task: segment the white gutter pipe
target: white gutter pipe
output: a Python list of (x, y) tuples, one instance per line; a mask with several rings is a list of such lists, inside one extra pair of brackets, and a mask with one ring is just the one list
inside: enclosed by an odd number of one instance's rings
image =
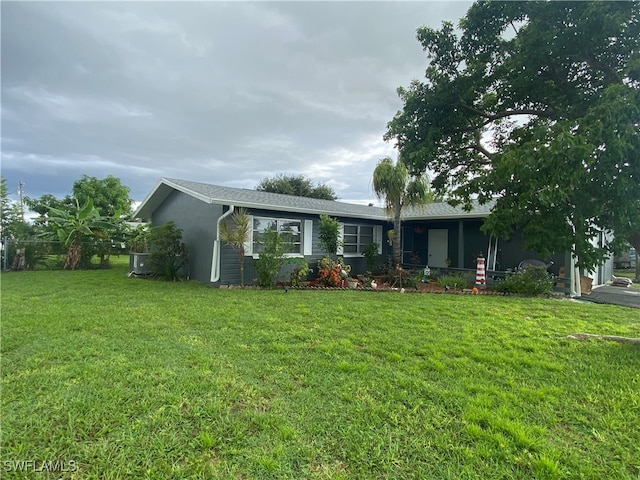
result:
[(214, 283), (219, 281), (220, 277), (220, 225), (223, 220), (234, 212), (234, 205), (230, 205), (229, 210), (221, 215), (218, 219), (216, 225), (216, 239), (213, 246), (212, 259), (210, 282)]

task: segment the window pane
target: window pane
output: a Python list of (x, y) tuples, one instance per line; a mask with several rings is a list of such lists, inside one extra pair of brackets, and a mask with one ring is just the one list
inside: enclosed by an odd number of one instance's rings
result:
[(361, 228), (360, 226), (360, 231), (361, 235), (371, 236), (372, 238), (373, 234), (373, 227), (367, 226), (362, 226)]
[(355, 235), (345, 235), (343, 238), (344, 245), (345, 244), (357, 244), (357, 236)]
[(280, 234), (284, 234), (284, 238), (291, 244), (287, 253), (301, 253), (302, 233), (301, 226), (302, 222), (298, 220), (289, 220), (260, 217), (254, 217), (253, 224), (253, 249), (254, 253), (259, 253), (264, 251), (264, 246), (262, 243), (264, 239), (264, 232), (269, 229), (277, 232)]
[(343, 252), (346, 253), (357, 253), (357, 245), (346, 245), (346, 243), (343, 247)]
[(373, 235), (371, 234), (361, 234), (360, 239), (360, 243), (365, 243), (363, 244), (371, 243), (373, 240)]
[(254, 218), (253, 227), (254, 231), (263, 232), (268, 229), (277, 230), (277, 225), (275, 219), (261, 218)]
[(290, 232), (294, 235), (299, 235), (300, 233), (300, 221), (281, 221), (280, 224), (280, 231), (286, 231)]
[(344, 228), (344, 235), (357, 235), (358, 227), (354, 225), (345, 225)]

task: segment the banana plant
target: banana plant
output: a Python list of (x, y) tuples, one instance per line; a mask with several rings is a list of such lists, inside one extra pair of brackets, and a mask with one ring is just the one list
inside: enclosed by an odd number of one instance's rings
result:
[(56, 208), (50, 208), (47, 215), (47, 220), (53, 231), (66, 250), (67, 250), (63, 269), (75, 270), (81, 265), (83, 240), (96, 238), (106, 238), (110, 230), (114, 228), (112, 224), (104, 220), (99, 211), (95, 207), (92, 199), (88, 199), (86, 203), (81, 207), (77, 199), (75, 199), (75, 206), (68, 210), (64, 210)]

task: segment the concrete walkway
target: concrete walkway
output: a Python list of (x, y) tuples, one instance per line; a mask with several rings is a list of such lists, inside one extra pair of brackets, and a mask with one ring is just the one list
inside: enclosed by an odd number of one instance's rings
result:
[(640, 309), (640, 289), (632, 287), (619, 287), (607, 285), (594, 288), (590, 294), (581, 296), (579, 300), (592, 302), (602, 304), (611, 304), (636, 308)]

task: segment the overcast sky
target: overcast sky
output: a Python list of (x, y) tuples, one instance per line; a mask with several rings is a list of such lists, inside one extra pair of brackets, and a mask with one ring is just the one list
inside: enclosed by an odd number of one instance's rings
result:
[(392, 145), (381, 140), (387, 124), (401, 105), (395, 89), (423, 76), (428, 62), (414, 34), (420, 25), (439, 26), (443, 20), (459, 21), (471, 2), (285, 2), (281, 3), (159, 2), (1, 2), (2, 173), (12, 194), (23, 180), (25, 196), (37, 197), (48, 192), (60, 198), (70, 193), (73, 182), (85, 174), (101, 178), (114, 174), (130, 189), (132, 198), (140, 202), (163, 176), (252, 189), (262, 178), (279, 174), (304, 174), (315, 182), (328, 183), (343, 201), (366, 203), (374, 200), (370, 177), (379, 158), (397, 155)]

